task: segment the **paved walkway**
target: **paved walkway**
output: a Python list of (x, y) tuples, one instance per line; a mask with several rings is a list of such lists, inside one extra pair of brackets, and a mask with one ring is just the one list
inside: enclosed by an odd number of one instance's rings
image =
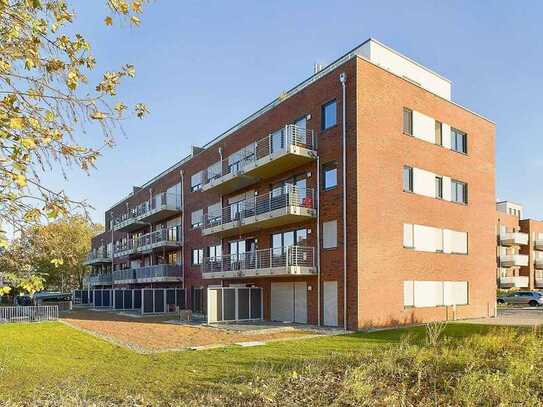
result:
[(458, 322), (467, 323), (512, 326), (538, 326), (543, 325), (543, 307), (529, 307), (525, 308), (499, 308), (497, 318), (484, 318), (465, 320)]

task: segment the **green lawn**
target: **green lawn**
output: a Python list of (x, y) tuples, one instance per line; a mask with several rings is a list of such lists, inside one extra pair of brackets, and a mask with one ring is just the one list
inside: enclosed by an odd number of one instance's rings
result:
[[(233, 347), (203, 351), (171, 352), (147, 355), (138, 354), (81, 332), (59, 323), (51, 323), (0, 325), (0, 394), (16, 400), (20, 400), (41, 389), (55, 392), (61, 389), (79, 389), (88, 396), (99, 395), (108, 398), (118, 399), (127, 394), (137, 394), (153, 399), (171, 400), (182, 396), (186, 392), (192, 392), (205, 388), (237, 385), (243, 388), (243, 383), (259, 368), (290, 366), (310, 360), (327, 357), (334, 353), (360, 352), (375, 347), (397, 342), (407, 332), (422, 340), (425, 330), (421, 327), (302, 340), (277, 342), (262, 346), (247, 348)], [(488, 331), (489, 327), (466, 324), (451, 324), (446, 329), (446, 335), (459, 337)]]

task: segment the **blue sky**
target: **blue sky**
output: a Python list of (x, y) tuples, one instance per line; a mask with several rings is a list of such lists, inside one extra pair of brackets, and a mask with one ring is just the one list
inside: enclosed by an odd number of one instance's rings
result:
[[(541, 136), (542, 94), (541, 67), (543, 63), (540, 17), (543, 13), (543, 2), (522, 1), (522, 6), (507, 1), (413, 1), (409, 2), (323, 1), (188, 1), (156, 0), (145, 10), (140, 28), (126, 26), (105, 27), (102, 22), (107, 12), (101, 1), (74, 1), (80, 14), (75, 26), (92, 42), (100, 73), (129, 62), (136, 66), (138, 76), (121, 88), (120, 95), (127, 102), (146, 102), (152, 113), (143, 121), (133, 119), (125, 123), (126, 137), (117, 137), (117, 147), (105, 152), (89, 176), (75, 171), (69, 172), (68, 182), (55, 174), (48, 178), (51, 186), (65, 190), (73, 199), (87, 199), (96, 208), (91, 214), (93, 220), (103, 223), (103, 212), (131, 191), (131, 186), (141, 184), (188, 154), (191, 145), (202, 145), (311, 74), (315, 62), (327, 64), (369, 37), (373, 37), (450, 79), (453, 83), (453, 100), (497, 122), (497, 191), (499, 199), (508, 199), (525, 204), (526, 216), (542, 218), (543, 188), (538, 189), (543, 171), (543, 142)], [(100, 135), (90, 133), (84, 136), (86, 143), (94, 144)]]

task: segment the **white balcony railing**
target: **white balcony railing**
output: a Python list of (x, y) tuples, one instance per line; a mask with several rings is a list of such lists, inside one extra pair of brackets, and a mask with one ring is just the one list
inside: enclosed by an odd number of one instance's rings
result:
[(512, 255), (501, 255), (499, 259), (501, 267), (510, 267), (523, 266), (527, 266), (529, 261), (528, 255), (516, 254)]
[(500, 234), (500, 243), (505, 246), (522, 245), (528, 245), (529, 236), (527, 233), (517, 232), (508, 232)]
[(181, 279), (182, 275), (182, 270), (180, 265), (161, 264), (159, 265), (154, 265), (115, 271), (113, 273), (113, 281), (118, 284), (123, 283), (127, 284), (130, 283), (158, 282), (163, 281), (177, 281)]
[(231, 254), (215, 257), (204, 258), (202, 265), (203, 278), (217, 278), (221, 276), (228, 276), (233, 277), (282, 275), (299, 274), (312, 274), (316, 273), (314, 251), (314, 247), (295, 246), (265, 249), (238, 254)]
[(306, 216), (312, 217), (315, 216), (315, 207), (314, 192), (312, 188), (301, 188), (290, 185), (286, 185), (285, 187), (277, 189), (265, 194), (255, 196), (222, 208), (219, 212), (206, 214), (204, 218), (203, 234), (213, 233), (250, 224), (256, 224), (263, 221), (268, 221), (272, 218), (282, 217), (291, 215)]
[(142, 202), (138, 205), (133, 207), (113, 220), (113, 230), (130, 230), (141, 225), (145, 225), (146, 222), (151, 221), (156, 221), (161, 219), (161, 212), (164, 216), (168, 216), (175, 212), (181, 211), (181, 195), (172, 193), (163, 192), (154, 196), (150, 200)]
[(529, 278), (526, 276), (511, 276), (509, 277), (500, 277), (499, 281), (500, 283), (500, 287), (505, 288), (513, 288), (511, 287), (520, 288), (527, 288), (529, 285)]
[(298, 155), (313, 159), (317, 155), (314, 152), (315, 147), (314, 134), (312, 130), (300, 127), (291, 124), (255, 142), (248, 145), (244, 148), (204, 170), (203, 177), (203, 189), (205, 190), (218, 184), (236, 175), (241, 175), (260, 166), (265, 165), (276, 159), (282, 157), (286, 154)]

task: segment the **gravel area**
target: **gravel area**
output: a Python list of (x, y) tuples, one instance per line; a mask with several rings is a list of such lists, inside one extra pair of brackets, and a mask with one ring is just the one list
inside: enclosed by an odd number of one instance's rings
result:
[(200, 349), (212, 348), (244, 342), (265, 342), (279, 340), (305, 338), (324, 334), (324, 332), (319, 332), (301, 327), (268, 331), (264, 333), (258, 332), (243, 332), (216, 327), (182, 324), (174, 324), (166, 322), (172, 320), (172, 316), (158, 316), (137, 318), (104, 311), (98, 312), (90, 310), (77, 310), (66, 314), (62, 317), (62, 321), (73, 327), (95, 335), (119, 345), (124, 346), (139, 352), (151, 352), (189, 349), (193, 348)]

